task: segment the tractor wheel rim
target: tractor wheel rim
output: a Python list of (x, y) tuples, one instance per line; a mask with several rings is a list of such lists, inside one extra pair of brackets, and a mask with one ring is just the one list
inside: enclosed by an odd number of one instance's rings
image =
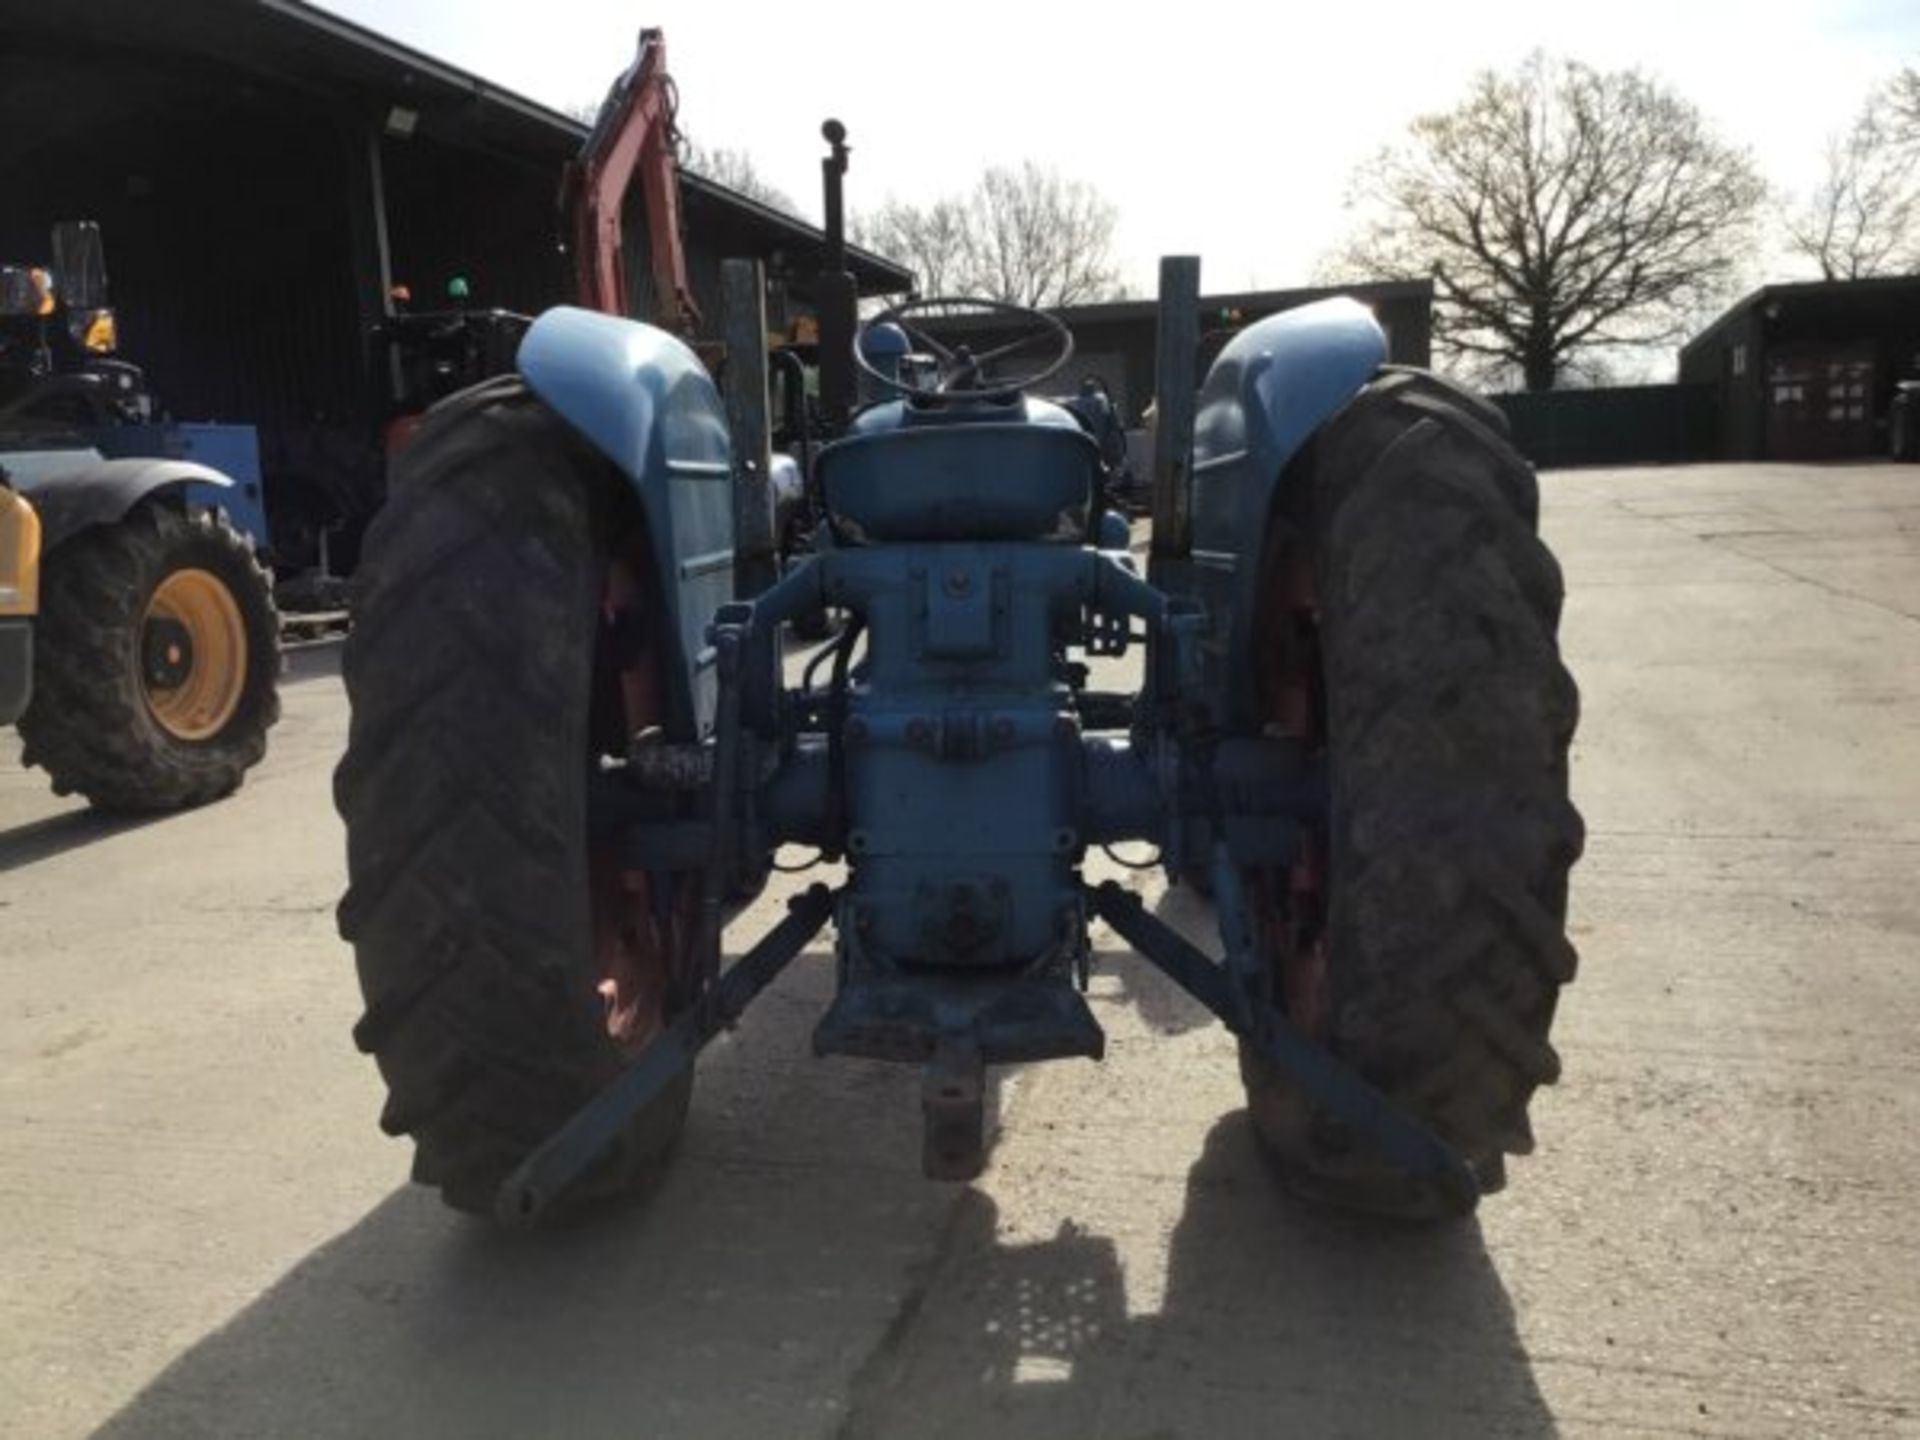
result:
[[(676, 987), (683, 984), (698, 916), (698, 887), (687, 878), (623, 869), (613, 855), (597, 850), (590, 853), (590, 879), (598, 992), (603, 1006), (605, 1029), (617, 1048), (628, 1057), (639, 1053), (667, 1024)], [(608, 566), (601, 598), (602, 655), (596, 656), (596, 668), (611, 671), (628, 737), (658, 723), (664, 708), (657, 645), (649, 643), (633, 654), (615, 639), (624, 612), (646, 608), (651, 597), (642, 580), (643, 562), (617, 556)]]
[(193, 568), (173, 571), (162, 580), (149, 599), (142, 625), (143, 646), (147, 640), (164, 647), (156, 666), (142, 657), (142, 686), (147, 706), (157, 723), (172, 737), (189, 742), (210, 741), (226, 727), (239, 706), (248, 676), (247, 634), (240, 608), (230, 588), (208, 570)]

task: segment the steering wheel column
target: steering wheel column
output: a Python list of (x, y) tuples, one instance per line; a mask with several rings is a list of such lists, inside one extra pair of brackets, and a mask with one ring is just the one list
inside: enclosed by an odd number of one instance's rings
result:
[[(1035, 308), (976, 297), (925, 297), (895, 305), (863, 324), (854, 347), (855, 366), (867, 382), (926, 406), (1010, 395), (1031, 389), (1060, 371), (1074, 354), (1072, 333), (1057, 317)], [(1007, 317), (1026, 328), (1012, 340), (977, 354), (965, 345), (949, 346), (908, 320), (932, 311), (982, 313)], [(1007, 358), (1032, 350), (1041, 351), (1041, 360), (1030, 370), (995, 376), (991, 368)], [(938, 373), (925, 378), (909, 366), (909, 345), (933, 358)]]

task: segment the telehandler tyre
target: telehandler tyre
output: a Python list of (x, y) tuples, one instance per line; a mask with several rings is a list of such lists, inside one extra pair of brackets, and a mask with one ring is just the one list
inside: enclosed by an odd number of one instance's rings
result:
[[(1555, 1081), (1561, 1065), (1548, 1037), (1559, 988), (1574, 976), (1575, 953), (1564, 933), (1568, 871), (1582, 850), (1583, 826), (1568, 797), (1567, 752), (1577, 719), (1578, 693), (1556, 650), (1562, 574), (1537, 534), (1538, 486), (1495, 409), (1422, 373), (1391, 372), (1375, 382), (1329, 423), (1299, 463), (1298, 505), (1269, 523), (1254, 641), (1267, 727), (1324, 745), (1330, 770), (1331, 824), (1292, 871), (1249, 874), (1255, 921), (1278, 997), (1292, 1020), (1460, 1150), (1487, 1192), (1504, 1183), (1504, 1157), (1532, 1148), (1527, 1108), (1535, 1087)], [(1448, 1213), (1445, 1198), (1375, 1164), (1340, 1126), (1308, 1104), (1256, 1052), (1241, 1050), (1252, 1119), (1288, 1184), (1308, 1196), (1347, 1207), (1417, 1217)]]
[(278, 720), (279, 640), (270, 579), (245, 538), (221, 515), (149, 499), (116, 523), (88, 528), (55, 549), (45, 562), (35, 648), (33, 698), (19, 722), (25, 761), (48, 770), (56, 794), (80, 793), (101, 810), (134, 813), (162, 812), (203, 804), (231, 793), (266, 752), (268, 731)]
[[(433, 410), (400, 460), (397, 482), (368, 534), (343, 666), (353, 717), (334, 792), (348, 835), (349, 889), (338, 910), (342, 935), (354, 944), (366, 1009), (354, 1037), (376, 1060), (390, 1092), (381, 1127), (415, 1139), (414, 1179), (437, 1186), (454, 1208), (490, 1212), (502, 1180), (676, 1014), (697, 927), (698, 885), (676, 879), (652, 892), (644, 876), (624, 874), (589, 842), (586, 787), (600, 755), (624, 753), (629, 735), (657, 719), (660, 592), (621, 479), (513, 376), (453, 396)], [(620, 1141), (548, 1213), (576, 1211), (644, 1186), (684, 1127), (691, 1074), (633, 1122)]]

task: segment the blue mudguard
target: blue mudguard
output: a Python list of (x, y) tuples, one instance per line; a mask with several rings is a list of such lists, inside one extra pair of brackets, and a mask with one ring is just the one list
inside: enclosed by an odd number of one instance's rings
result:
[(733, 598), (733, 530), (730, 451), (725, 411), (719, 392), (694, 352), (677, 338), (651, 325), (569, 307), (548, 310), (530, 328), (519, 349), (518, 366), (529, 388), (596, 447), (629, 479), (641, 505), (677, 651), (665, 679), (674, 731), (703, 736), (713, 728), (716, 680), (706, 631), (718, 608)]
[(1216, 716), (1238, 729), (1254, 721), (1250, 621), (1263, 541), (1287, 464), (1315, 432), (1374, 376), (1386, 357), (1385, 337), (1369, 309), (1348, 298), (1334, 298), (1284, 312), (1251, 325), (1228, 344), (1210, 368), (1199, 397), (1193, 451), (1193, 588), (1208, 612), (1208, 633), (1203, 649), (1203, 679)]

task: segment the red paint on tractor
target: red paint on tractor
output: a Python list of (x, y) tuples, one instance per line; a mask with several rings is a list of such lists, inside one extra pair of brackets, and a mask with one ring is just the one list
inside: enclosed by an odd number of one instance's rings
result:
[[(603, 1000), (606, 1028), (627, 1054), (636, 1054), (664, 1028), (679, 961), (688, 951), (697, 920), (689, 886), (681, 885), (665, 905), (655, 905), (653, 877), (646, 871), (623, 871), (612, 856), (597, 852), (591, 858), (591, 897), (598, 992)], [(658, 723), (663, 709), (658, 663), (660, 651), (650, 631), (637, 653), (622, 653), (622, 647), (631, 643), (631, 627), (622, 622), (634, 613), (648, 613), (650, 599), (633, 562), (618, 557), (609, 564), (601, 602), (600, 627), (605, 668), (615, 671), (626, 736), (631, 737)]]
[[(1269, 543), (1257, 611), (1262, 623), (1262, 701), (1267, 731), (1325, 748), (1326, 703), (1319, 634), (1320, 616), (1312, 558), (1301, 538), (1281, 531)], [(1327, 1025), (1327, 956), (1324, 939), (1327, 897), (1326, 834), (1315, 829), (1308, 834), (1305, 850), (1284, 875), (1260, 877), (1266, 882), (1254, 887), (1257, 935), (1277, 965), (1280, 996), (1287, 1014), (1304, 1034), (1319, 1037)]]

